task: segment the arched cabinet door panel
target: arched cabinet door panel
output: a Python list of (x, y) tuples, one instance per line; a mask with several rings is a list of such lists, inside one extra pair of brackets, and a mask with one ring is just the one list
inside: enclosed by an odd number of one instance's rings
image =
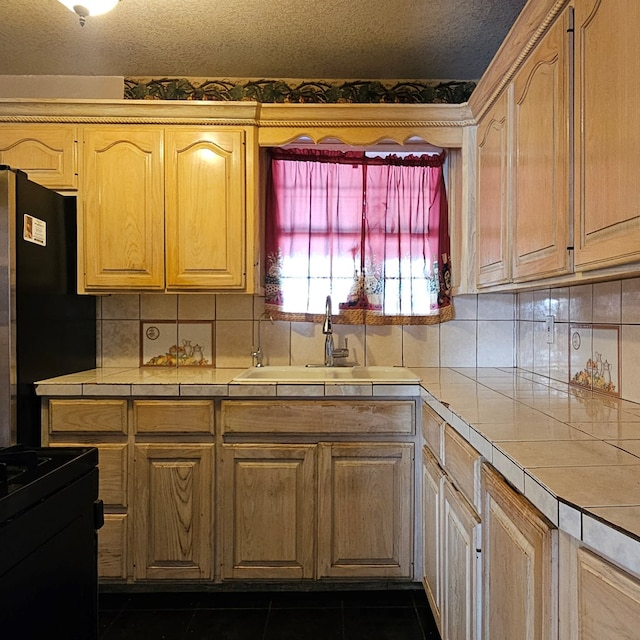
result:
[(57, 124), (23, 124), (17, 125), (3, 123), (0, 127), (0, 164), (25, 171), (31, 180), (45, 187), (62, 191), (77, 189), (77, 127), (73, 125)]
[(187, 129), (167, 130), (165, 142), (166, 184), (166, 289), (190, 289), (243, 288), (245, 283), (245, 266), (244, 163), (244, 132), (240, 130), (218, 131)]
[(569, 236), (570, 203), (569, 184), (569, 111), (570, 97), (569, 76), (570, 18), (568, 8), (554, 23), (516, 75), (514, 83), (513, 243), (513, 281), (523, 281), (567, 273), (570, 267)]
[(508, 203), (509, 193), (509, 102), (508, 98), (509, 90), (505, 90), (479, 124), (477, 134), (477, 186), (476, 209), (477, 259), (477, 286), (493, 285), (508, 282), (510, 278), (510, 265), (509, 246), (510, 232)]
[(83, 140), (83, 176), (80, 195), (81, 211), (81, 251), (84, 268), (84, 286), (86, 290), (162, 290), (164, 286), (164, 184), (162, 154), (163, 146), (163, 128), (132, 129), (128, 127), (86, 127)]
[(640, 121), (637, 114), (637, 106), (640, 101), (640, 86), (632, 80), (640, 69), (640, 41), (637, 36), (637, 26), (640, 21), (640, 2), (608, 2), (601, 0), (580, 0), (575, 3), (575, 114), (574, 119), (575, 141), (575, 263), (577, 272), (640, 260), (640, 207), (638, 203), (638, 167), (640, 163)]

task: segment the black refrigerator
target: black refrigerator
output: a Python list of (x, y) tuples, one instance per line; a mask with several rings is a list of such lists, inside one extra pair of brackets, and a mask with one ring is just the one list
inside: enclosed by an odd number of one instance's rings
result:
[(30, 446), (39, 446), (41, 424), (39, 399), (35, 393), (34, 381), (94, 368), (96, 364), (96, 302), (94, 296), (78, 295), (76, 286), (77, 254), (76, 197), (64, 196), (30, 181), (24, 172), (0, 164), (0, 447), (18, 443)]

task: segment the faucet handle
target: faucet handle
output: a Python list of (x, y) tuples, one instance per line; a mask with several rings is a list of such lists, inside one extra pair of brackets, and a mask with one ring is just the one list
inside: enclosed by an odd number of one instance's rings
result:
[(348, 342), (348, 338), (345, 337), (344, 343), (344, 347), (340, 348), (335, 348), (332, 353), (334, 358), (347, 358), (349, 355)]

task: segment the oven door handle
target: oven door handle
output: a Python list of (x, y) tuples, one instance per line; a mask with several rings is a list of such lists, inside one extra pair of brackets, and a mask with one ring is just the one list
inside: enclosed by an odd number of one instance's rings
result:
[(103, 527), (104, 523), (104, 502), (100, 499), (94, 502), (94, 528), (96, 531)]

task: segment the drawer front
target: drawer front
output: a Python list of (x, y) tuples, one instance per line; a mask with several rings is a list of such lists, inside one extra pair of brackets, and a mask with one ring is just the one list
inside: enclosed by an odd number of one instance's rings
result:
[(111, 579), (125, 579), (127, 575), (126, 559), (127, 555), (127, 526), (128, 516), (124, 514), (105, 514), (103, 527), (98, 532), (98, 574), (100, 578)]
[(154, 400), (138, 400), (133, 402), (133, 421), (135, 433), (142, 434), (177, 433), (208, 434), (214, 434), (214, 405), (212, 400), (184, 400), (176, 401)]
[(226, 401), (222, 403), (222, 426), (224, 434), (258, 433), (301, 434), (328, 434), (335, 435), (355, 433), (366, 434), (397, 434), (410, 435), (415, 433), (415, 403), (411, 401), (351, 401), (347, 402), (314, 400), (315, 401)]
[(76, 433), (92, 433), (127, 434), (127, 401), (118, 399), (110, 400), (58, 399), (50, 399), (49, 404), (49, 434)]
[(127, 496), (127, 489), (128, 465), (127, 454), (128, 448), (126, 444), (97, 444), (90, 442), (66, 442), (50, 442), (50, 446), (56, 447), (60, 446), (67, 447), (96, 447), (98, 451), (99, 485), (98, 497), (102, 500), (107, 507), (126, 507), (128, 503)]
[(423, 437), (429, 448), (439, 461), (442, 462), (443, 454), (442, 449), (444, 430), (444, 420), (424, 402), (422, 404), (422, 431)]
[(99, 455), (99, 498), (102, 499), (105, 505), (127, 507), (127, 445), (116, 444), (112, 445), (98, 445)]
[(480, 502), (480, 469), (482, 456), (457, 433), (451, 426), (447, 424), (444, 433), (444, 466), (456, 488), (466, 497), (469, 502), (479, 508)]

